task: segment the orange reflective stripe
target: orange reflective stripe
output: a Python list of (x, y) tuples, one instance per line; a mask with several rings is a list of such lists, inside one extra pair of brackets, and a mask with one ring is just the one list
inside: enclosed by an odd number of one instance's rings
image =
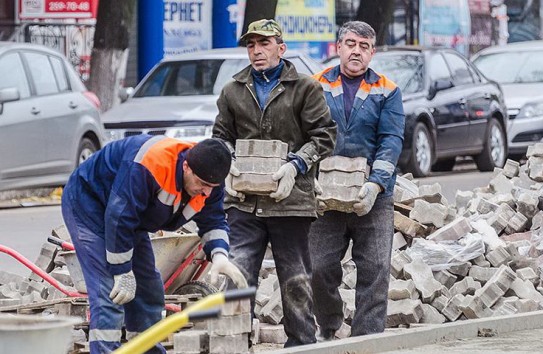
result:
[(179, 203), (181, 196), (180, 192), (176, 189), (176, 168), (178, 156), (180, 152), (193, 147), (196, 143), (186, 142), (182, 142), (178, 140), (170, 138), (164, 138), (153, 144), (144, 154), (139, 162), (142, 165), (151, 173), (161, 188), (161, 189), (170, 194), (175, 196), (175, 204)]

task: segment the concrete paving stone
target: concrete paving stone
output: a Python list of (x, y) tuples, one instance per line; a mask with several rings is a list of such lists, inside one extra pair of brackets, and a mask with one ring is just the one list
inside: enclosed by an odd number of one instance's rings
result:
[(480, 297), (468, 295), (464, 300), (460, 307), (464, 316), (469, 319), (474, 319), (481, 318), (490, 317), (494, 315), (494, 311), (490, 308), (486, 306)]
[(415, 299), (419, 299), (419, 294), (416, 289), (414, 282), (411, 279), (407, 280), (403, 280), (395, 280), (389, 283), (388, 296), (389, 300)]
[(468, 276), (463, 279), (462, 280), (457, 282), (450, 288), (450, 292), (453, 297), (458, 294), (467, 295), (472, 295), (476, 292), (475, 291), (481, 288), (481, 283), (480, 283), (476, 281), (471, 277)]
[(394, 228), (399, 231), (403, 234), (412, 237), (422, 237), (426, 235), (429, 229), (428, 227), (409, 218), (409, 217), (402, 215), (399, 211), (394, 211)]
[(393, 243), (392, 248), (393, 250), (397, 250), (402, 248), (407, 245), (407, 240), (406, 242), (405, 238), (401, 232), (395, 232), (393, 236)]
[(391, 262), (391, 275), (396, 279), (403, 278), (404, 274), (403, 270), (405, 265), (411, 262), (412, 262), (412, 258), (404, 251), (394, 251), (393, 253), (392, 251)]
[(358, 195), (360, 191), (360, 187), (356, 186), (347, 187), (343, 186), (324, 186), (322, 194), (317, 196), (317, 199), (325, 203), (328, 210), (335, 210), (348, 213), (353, 213), (353, 205), (358, 202)]
[(463, 262), (459, 264), (451, 265), (448, 269), (448, 270), (451, 274), (463, 277), (467, 275), (472, 265), (470, 262)]
[(524, 240), (530, 241), (532, 238), (533, 233), (531, 230), (526, 232), (514, 233), (509, 235), (505, 235), (505, 234), (500, 236), (500, 239), (506, 242), (512, 242)]
[(508, 222), (508, 223), (505, 229), (505, 233), (510, 234), (517, 233), (523, 231), (526, 227), (528, 223), (528, 219), (522, 214), (518, 211)]
[(535, 301), (540, 304), (543, 304), (543, 295), (536, 290), (532, 282), (528, 280), (523, 280), (519, 278), (515, 278), (515, 280), (511, 284), (507, 293), (509, 295), (513, 295), (518, 297), (521, 299), (530, 299)]
[(394, 301), (390, 300), (388, 301), (386, 327), (396, 327), (399, 325), (404, 324), (419, 323), (423, 315), (422, 302), (419, 300), (403, 299), (405, 300)]
[(497, 194), (506, 193), (510, 193), (514, 186), (510, 179), (503, 174), (504, 173), (500, 173), (497, 175), (489, 181), (489, 185), (493, 192)]
[(246, 139), (237, 139), (236, 141), (235, 152), (236, 158), (244, 156), (263, 157), (276, 157), (281, 158), (286, 160), (288, 152), (288, 144), (278, 140), (268, 140)]
[(427, 238), (428, 240), (441, 241), (454, 241), (464, 236), (472, 230), (472, 228), (468, 220), (464, 217), (460, 217), (429, 235)]
[(507, 159), (502, 171), (503, 175), (511, 179), (512, 178), (518, 176), (519, 172), (520, 163), (517, 161), (509, 159)]
[(481, 214), (486, 214), (491, 212), (495, 212), (499, 207), (498, 205), (487, 200), (482, 198), (479, 202), (477, 206), (477, 211)]
[(492, 308), (494, 312), (493, 316), (501, 316), (512, 315), (518, 313), (518, 311), (516, 307), (515, 308), (512, 304), (506, 303), (504, 303), (499, 306), (494, 305)]
[[(530, 228), (530, 230), (534, 230), (542, 228), (543, 224), (543, 211), (539, 210), (536, 214), (532, 219), (532, 224)], [(540, 205), (538, 203), (538, 209), (541, 209)]]
[(438, 228), (443, 226), (445, 220), (448, 215), (448, 208), (440, 204), (434, 203), (429, 203), (424, 200), (419, 199), (414, 201), (414, 206), (410, 213), (409, 217), (423, 224), (432, 224)]
[(526, 218), (530, 219), (538, 213), (539, 196), (534, 192), (525, 192), (521, 193), (517, 200), (517, 211), (524, 215)]
[(504, 295), (511, 285), (516, 278), (515, 274), (508, 266), (502, 265), (490, 279), (486, 283), (483, 287), (475, 291), (475, 297), (479, 296), (485, 305), (487, 307), (491, 307), (500, 297)]
[(449, 301), (449, 298), (443, 295), (442, 295), (438, 297), (431, 302), (430, 305), (435, 308), (439, 311), (441, 312), (445, 307)]
[(397, 176), (396, 183), (399, 186), (414, 198), (419, 196), (419, 188), (416, 183), (400, 176)]
[(0, 298), (0, 307), (14, 306), (21, 305), (21, 299), (19, 298)]
[(352, 320), (356, 307), (356, 293), (354, 289), (339, 289), (339, 292), (343, 302), (343, 308), (344, 318), (347, 320)]
[(529, 280), (532, 284), (537, 285), (539, 282), (539, 275), (530, 267), (524, 267), (526, 268), (517, 269), (516, 272), (517, 277), (524, 281), (525, 280)]
[(365, 174), (366, 173), (357, 171), (355, 172), (348, 172), (336, 170), (330, 171), (320, 171), (318, 180), (324, 192), (326, 188), (334, 186), (340, 186), (351, 187), (355, 186), (359, 188), (364, 184)]
[(479, 255), (479, 256), (471, 260), (470, 262), (474, 265), (482, 267), (490, 267), (490, 262), (487, 261), (484, 255)]
[(530, 299), (519, 299), (515, 302), (514, 306), (515, 305), (519, 313), (522, 313), (536, 311), (541, 309), (543, 305), (534, 300)]
[(262, 322), (273, 324), (279, 324), (283, 318), (283, 314), (282, 303), (280, 294), (280, 290), (278, 287), (274, 292), (267, 303), (262, 307), (258, 318)]
[(255, 318), (253, 318), (252, 321), (252, 327), (250, 335), (250, 339), (253, 344), (257, 344), (260, 343), (260, 323), (259, 319)]
[(247, 354), (249, 349), (248, 344), (248, 332), (243, 334), (229, 335), (228, 336), (212, 335), (209, 336), (209, 354)]
[[(212, 319), (207, 321), (208, 327), (208, 333), (211, 335), (233, 335), (245, 333), (250, 333), (251, 329), (252, 321), (250, 313), (244, 313), (244, 314), (228, 316), (221, 315), (218, 319)], [(282, 316), (282, 310), (281, 313)]]
[(173, 347), (175, 352), (182, 353), (190, 352), (191, 353), (200, 353), (209, 351), (209, 337), (208, 333), (204, 330), (200, 330), (188, 329), (173, 334)]
[(460, 294), (456, 294), (458, 295), (453, 296), (446, 305), (444, 309), (440, 312), (449, 320), (452, 321), (456, 321), (462, 314), (461, 305), (464, 299), (464, 296)]
[(471, 191), (463, 191), (457, 190), (455, 196), (455, 204), (458, 209), (463, 208), (467, 208), (469, 202), (473, 199), (474, 195), (475, 194)]
[(423, 314), (420, 320), (420, 323), (429, 324), (439, 324), (444, 323), (446, 322), (446, 318), (436, 309), (432, 306), (428, 304), (422, 304)]
[(539, 157), (531, 156), (528, 160), (529, 175), (530, 179), (531, 179), (537, 182), (542, 182), (543, 180), (543, 157)]
[(19, 275), (12, 273), (6, 271), (0, 270), (0, 285), (8, 284), (9, 283), (13, 283), (17, 284), (18, 288), (20, 285), (25, 279), (25, 278)]
[(221, 316), (231, 316), (245, 314), (251, 312), (251, 304), (249, 299), (240, 300), (229, 301), (221, 306)]
[(281, 166), (286, 162), (286, 161), (278, 157), (257, 157), (247, 156), (245, 157), (236, 157), (235, 165), (238, 169), (240, 173), (247, 174), (272, 174), (278, 171)]
[(404, 272), (406, 279), (412, 279), (416, 288), (420, 294), (421, 298), (424, 303), (430, 303), (441, 294), (441, 290), (442, 284), (436, 280), (434, 278), (430, 267), (421, 260), (417, 258), (404, 266)]
[(333, 170), (348, 172), (366, 172), (367, 164), (367, 159), (363, 157), (347, 157), (338, 155), (334, 155), (326, 158), (321, 161), (319, 165), (319, 171), (335, 171)]
[(512, 257), (507, 248), (502, 246), (500, 246), (486, 254), (486, 259), (490, 262), (493, 267), (498, 267), (512, 260)]
[(232, 177), (232, 187), (237, 191), (250, 194), (257, 194), (266, 195), (276, 191), (278, 186), (278, 182), (272, 179), (272, 174), (251, 174), (245, 173), (240, 175)]
[(351, 326), (344, 322), (343, 321), (340, 327), (335, 333), (335, 338), (342, 339), (344, 339), (350, 337), (351, 333)]
[(498, 205), (505, 204), (506, 204), (511, 207), (515, 207), (516, 203), (516, 199), (514, 197), (511, 193), (499, 193), (501, 194), (496, 194), (488, 200), (491, 202)]
[(344, 288), (349, 289), (355, 289), (357, 280), (357, 273), (356, 269), (354, 269), (343, 275), (342, 280), (342, 282), (344, 286)]
[(441, 270), (439, 271), (434, 271), (433, 274), (434, 278), (442, 284), (447, 288), (449, 289), (456, 281), (458, 277), (455, 275), (446, 270)]
[(260, 343), (268, 343), (283, 344), (286, 342), (287, 338), (286, 334), (284, 330), (284, 326), (282, 324), (278, 325), (274, 325), (266, 323), (260, 322)]
[(487, 281), (491, 279), (494, 274), (498, 271), (498, 268), (492, 267), (482, 267), (480, 266), (474, 265), (470, 268), (469, 273), (468, 273), (470, 277), (484, 285)]

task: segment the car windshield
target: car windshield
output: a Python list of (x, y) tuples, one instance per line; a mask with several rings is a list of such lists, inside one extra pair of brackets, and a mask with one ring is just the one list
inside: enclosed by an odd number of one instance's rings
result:
[(248, 59), (210, 59), (206, 60), (181, 61), (173, 62), (166, 62), (159, 66), (136, 92), (133, 97), (172, 96), (216, 95), (218, 95), (228, 81), (232, 80), (232, 76), (248, 64)]
[(376, 54), (370, 63), (370, 67), (377, 72), (383, 74), (396, 83), (403, 93), (412, 93), (421, 91), (424, 87), (423, 76), (423, 57), (419, 54), (406, 54), (402, 53), (394, 54), (387, 53), (382, 55)]
[(490, 79), (502, 84), (519, 83), (532, 83), (543, 82), (543, 66), (540, 64), (543, 63), (543, 51), (538, 51), (516, 52), (510, 52), (494, 53), (480, 56), (474, 60), (474, 63), (483, 74)]

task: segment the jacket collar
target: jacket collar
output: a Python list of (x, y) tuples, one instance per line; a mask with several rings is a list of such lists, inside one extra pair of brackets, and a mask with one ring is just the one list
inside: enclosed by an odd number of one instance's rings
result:
[[(299, 79), (299, 76), (295, 68), (293, 63), (285, 59), (280, 59), (284, 62), (284, 66), (281, 73), (280, 78), (280, 82), (287, 81), (294, 81)], [(248, 66), (233, 76), (233, 79), (241, 83), (245, 84), (250, 81), (253, 81), (252, 76), (252, 66), (248, 64)]]
[[(340, 76), (340, 65), (337, 65), (323, 75), (329, 82), (334, 82), (338, 80)], [(369, 84), (372, 84), (376, 83), (380, 78), (378, 74), (370, 68), (369, 67), (363, 75), (364, 77), (364, 81)]]

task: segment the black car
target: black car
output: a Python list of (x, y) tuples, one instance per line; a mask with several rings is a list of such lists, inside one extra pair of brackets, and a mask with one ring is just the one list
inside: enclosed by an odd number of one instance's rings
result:
[[(401, 88), (406, 118), (406, 122), (403, 149), (399, 163), (400, 169), (404, 172), (412, 172), (415, 177), (425, 177), (432, 171), (452, 171), (457, 156), (473, 156), (479, 170), (487, 172), (504, 165), (507, 154), (507, 134), (508, 118), (501, 89), (498, 84), (485, 78), (469, 61), (456, 51), (444, 48), (426, 48), (414, 46), (380, 47), (370, 63), (371, 68), (392, 80)], [(324, 64), (328, 66), (340, 63), (337, 59)]]

